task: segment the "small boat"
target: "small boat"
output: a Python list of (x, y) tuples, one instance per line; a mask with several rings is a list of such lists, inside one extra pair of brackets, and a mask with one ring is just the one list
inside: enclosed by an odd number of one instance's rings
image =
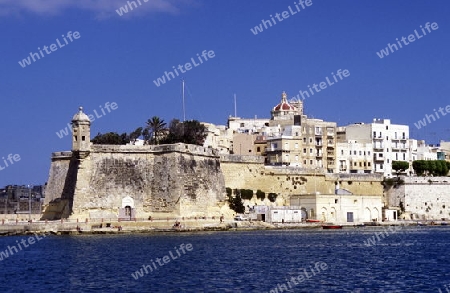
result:
[(322, 228), (325, 229), (341, 229), (344, 227), (341, 225), (330, 224), (329, 224), (322, 225)]
[(322, 221), (315, 219), (314, 219), (306, 219), (306, 222), (311, 223), (317, 223)]

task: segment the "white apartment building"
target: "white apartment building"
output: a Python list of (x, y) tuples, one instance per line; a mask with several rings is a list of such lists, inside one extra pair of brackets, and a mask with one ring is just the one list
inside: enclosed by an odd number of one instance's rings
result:
[(230, 116), (228, 119), (228, 129), (230, 129), (234, 132), (241, 133), (249, 133), (251, 134), (260, 132), (263, 127), (269, 126), (269, 123), (270, 119), (256, 119), (258, 118), (250, 119), (243, 119), (238, 117), (234, 117)]
[(433, 146), (427, 145), (425, 141), (423, 140), (418, 140), (417, 143), (417, 160), (437, 160), (438, 158), (437, 154), (438, 150), (438, 148)]
[(373, 144), (370, 142), (365, 143), (365, 142), (348, 141), (346, 142), (337, 142), (336, 147), (336, 166), (335, 173), (373, 173)]
[(376, 173), (381, 173), (387, 177), (395, 176), (395, 172), (392, 171), (392, 161), (411, 161), (411, 154), (409, 144), (409, 126), (403, 125), (391, 124), (390, 119), (374, 119), (372, 123), (367, 124), (359, 123), (346, 126), (346, 139), (350, 141), (354, 141), (358, 143), (373, 143), (373, 171)]
[(216, 125), (209, 123), (201, 123), (206, 127), (207, 133), (203, 146), (206, 147), (210, 147), (219, 150), (219, 153), (224, 154), (229, 154), (233, 147), (232, 143), (233, 137), (233, 131), (227, 128), (223, 125)]

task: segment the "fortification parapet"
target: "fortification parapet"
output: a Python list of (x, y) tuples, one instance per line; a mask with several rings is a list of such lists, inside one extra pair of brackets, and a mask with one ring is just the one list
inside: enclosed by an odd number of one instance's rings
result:
[(201, 146), (189, 144), (177, 143), (178, 144), (154, 145), (137, 146), (133, 145), (92, 145), (91, 149), (93, 152), (102, 153), (161, 153), (174, 152), (190, 154), (194, 155), (205, 156), (218, 157), (218, 152), (216, 149), (208, 148)]
[(252, 163), (263, 164), (264, 162), (264, 157), (260, 156), (250, 155), (243, 155), (225, 154), (221, 154), (220, 157), (220, 161), (223, 162), (243, 163)]

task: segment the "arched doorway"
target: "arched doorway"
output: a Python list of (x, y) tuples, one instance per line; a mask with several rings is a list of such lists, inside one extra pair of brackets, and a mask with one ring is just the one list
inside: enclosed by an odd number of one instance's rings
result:
[(327, 222), (327, 209), (323, 207), (321, 210), (320, 220), (325, 222), (326, 220)]
[(301, 220), (302, 222), (306, 221), (306, 220), (308, 217), (306, 208), (301, 208)]
[(131, 196), (127, 196), (122, 199), (121, 209), (120, 207), (119, 212), (119, 220), (130, 221), (135, 219), (136, 210), (135, 209), (134, 199)]
[(372, 217), (371, 214), (372, 214), (369, 208), (365, 208), (364, 213), (364, 220), (365, 222), (369, 222), (372, 221)]
[(378, 221), (380, 219), (379, 214), (379, 212), (377, 208), (373, 208), (372, 211), (372, 220), (374, 221)]
[(330, 218), (329, 216), (330, 221), (335, 222), (337, 221), (337, 217), (336, 210), (333, 206), (330, 210)]

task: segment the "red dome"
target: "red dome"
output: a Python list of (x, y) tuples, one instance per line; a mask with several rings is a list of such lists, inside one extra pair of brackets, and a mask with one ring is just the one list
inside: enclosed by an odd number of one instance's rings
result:
[(294, 106), (290, 105), (287, 101), (287, 94), (284, 92), (283, 91), (281, 101), (278, 105), (273, 108), (273, 111), (293, 111), (295, 110)]

